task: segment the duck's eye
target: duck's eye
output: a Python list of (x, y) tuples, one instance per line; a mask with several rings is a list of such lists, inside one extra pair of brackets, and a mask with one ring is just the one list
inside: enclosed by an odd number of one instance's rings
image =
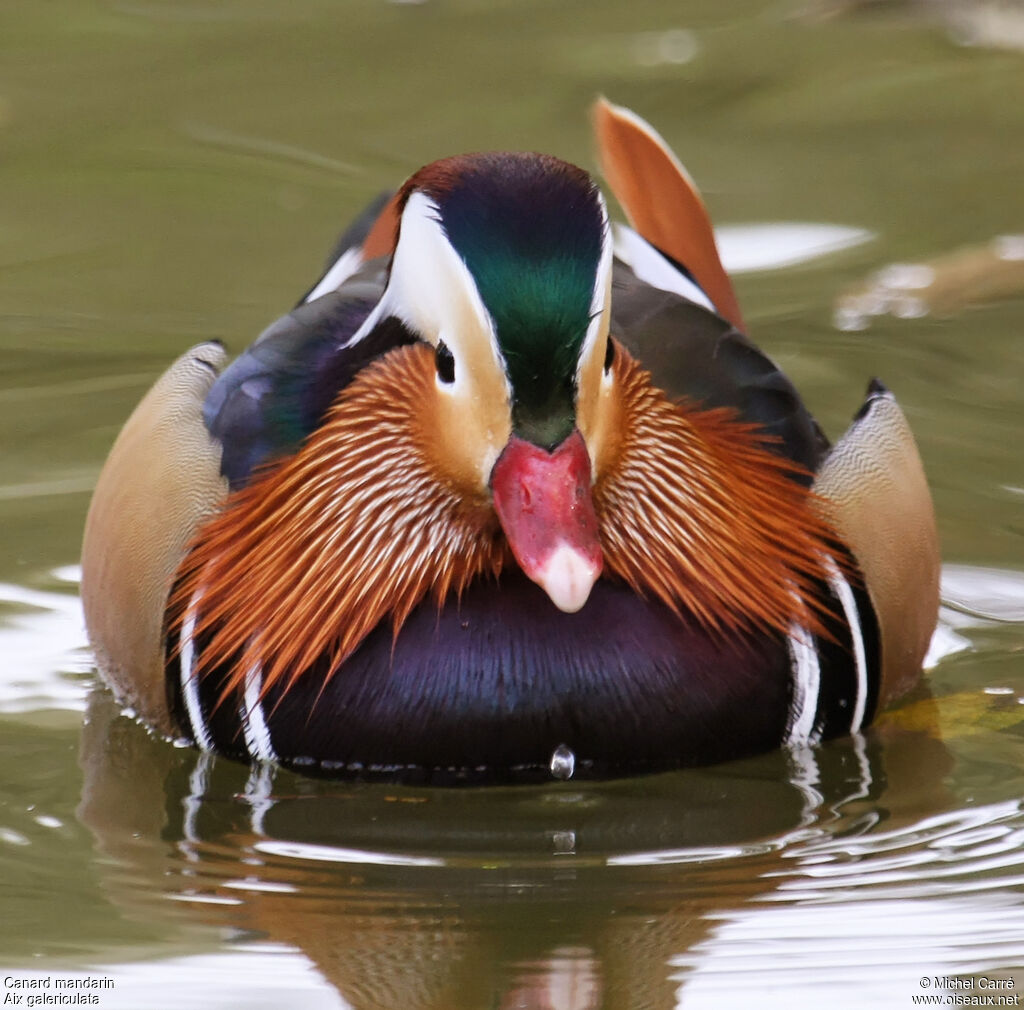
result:
[(451, 351), (443, 341), (439, 341), (436, 347), (435, 354), (435, 365), (438, 377), (443, 382), (447, 384), (453, 383), (455, 378), (455, 365), (454, 358)]
[(606, 350), (603, 367), (605, 372), (609, 371), (613, 363), (615, 356), (615, 347), (614, 342), (610, 336), (608, 336), (606, 344)]

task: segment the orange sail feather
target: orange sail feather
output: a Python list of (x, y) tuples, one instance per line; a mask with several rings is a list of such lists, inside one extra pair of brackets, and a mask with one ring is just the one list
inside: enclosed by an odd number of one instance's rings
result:
[(732, 285), (721, 263), (708, 213), (693, 181), (660, 136), (645, 122), (629, 110), (613, 105), (602, 98), (594, 105), (593, 120), (603, 174), (635, 230), (646, 240), (684, 266), (712, 301), (720, 315), (743, 332), (744, 323)]

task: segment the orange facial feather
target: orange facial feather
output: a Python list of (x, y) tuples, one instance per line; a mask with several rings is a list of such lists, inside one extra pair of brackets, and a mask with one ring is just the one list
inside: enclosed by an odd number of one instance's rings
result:
[(435, 398), (433, 352), (425, 345), (413, 345), (394, 351), (365, 369), (341, 394), (324, 422), (297, 454), (229, 497), (222, 512), (203, 527), (183, 565), (170, 610), (176, 617), (169, 632), (175, 641), (190, 607), (197, 620), (195, 634), (211, 635), (200, 659), (200, 674), (232, 661), (224, 696), (240, 686), (254, 661), (262, 663), (264, 691), (279, 681), (288, 686), (325, 652), (333, 657), (333, 670), (383, 618), (390, 617), (396, 632), (413, 607), (432, 590), (440, 600), (450, 592), (460, 593), (475, 576), (499, 573), (507, 548), (488, 502), (469, 502), (440, 475), (429, 459), (432, 441), (430, 407)]
[[(202, 528), (181, 570), (170, 610), (172, 640), (176, 640), (189, 609), (198, 618), (194, 634), (210, 636), (199, 660), (199, 674), (231, 662), (222, 697), (238, 689), (254, 661), (262, 664), (264, 691), (278, 682), (288, 687), (325, 653), (334, 672), (378, 623), (388, 618), (396, 634), (412, 609), (430, 593), (439, 603), (480, 576), (497, 576), (510, 557), (506, 542), (488, 501), (467, 501), (437, 465), (431, 404), (435, 401), (433, 355), (424, 344), (395, 350), (368, 367), (342, 392), (325, 421), (298, 453), (229, 498), (222, 512)], [(593, 489), (607, 574), (683, 613), (689, 612), (714, 633), (754, 626), (788, 632), (794, 621), (820, 633), (811, 581), (827, 576), (825, 554), (833, 534), (815, 512), (813, 496), (791, 479), (795, 466), (769, 451), (756, 426), (737, 421), (729, 410), (701, 410), (674, 403), (651, 383), (650, 375), (620, 348), (614, 364), (620, 421), (606, 453), (607, 467)]]
[(650, 374), (621, 349), (615, 359), (615, 381), (621, 393), (619, 435), (607, 452), (605, 469), (594, 490), (606, 569), (640, 593), (654, 596), (680, 613), (689, 611), (708, 628), (720, 632), (751, 626), (788, 633), (794, 621), (820, 634), (813, 580), (827, 578), (827, 552), (835, 537), (814, 509), (814, 496), (792, 479), (797, 467), (769, 450), (767, 440), (756, 425), (738, 421), (730, 409), (703, 409), (673, 402), (651, 383)]

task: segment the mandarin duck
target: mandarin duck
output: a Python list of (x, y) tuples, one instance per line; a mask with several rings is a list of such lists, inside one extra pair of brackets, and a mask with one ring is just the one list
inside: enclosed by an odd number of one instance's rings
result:
[(603, 173), (631, 225), (612, 225), (596, 182), (580, 168), (542, 154), (490, 153), (449, 157), (418, 170), (395, 195), (383, 197), (342, 236), (323, 276), (296, 306), (229, 365), (219, 342), (202, 343), (179, 358), (144, 397), (117, 439), (96, 487), (85, 529), (81, 594), (98, 667), (117, 695), (156, 729), (233, 758), (278, 763), (323, 774), (445, 783), (627, 775), (724, 760), (858, 731), (917, 680), (937, 617), (939, 564), (933, 506), (913, 436), (892, 393), (873, 380), (850, 428), (831, 446), (789, 380), (748, 338), (698, 190), (663, 139), (636, 114), (600, 100), (594, 120)]

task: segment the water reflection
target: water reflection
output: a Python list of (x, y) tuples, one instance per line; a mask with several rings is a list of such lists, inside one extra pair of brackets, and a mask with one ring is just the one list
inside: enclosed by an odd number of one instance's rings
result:
[(1002, 569), (950, 564), (943, 567), (942, 584), (942, 596), (946, 606), (964, 615), (989, 622), (1024, 623), (1024, 574)]
[(868, 242), (876, 237), (870, 231), (839, 225), (804, 222), (760, 222), (755, 224), (719, 226), (714, 233), (723, 264), (730, 275), (759, 271), (780, 269), (806, 263)]
[[(82, 712), (91, 681), (92, 658), (88, 651), (79, 596), (69, 593), (33, 589), (0, 582), (0, 712), (13, 714), (50, 709), (67, 709)], [(52, 580), (70, 589), (76, 589), (80, 578), (79, 566), (66, 566), (51, 573)]]
[(888, 728), (833, 745), (726, 766), (623, 783), (480, 790), (423, 790), (314, 781), (264, 767), (245, 768), (154, 741), (99, 692), (91, 701), (81, 758), (85, 781), (79, 815), (106, 854), (104, 885), (116, 901), (153, 916), (170, 900), (199, 922), (304, 955), (355, 1010), (499, 1007), (538, 1010), (721, 1005), (724, 992), (758, 995), (766, 977), (784, 991), (839, 991), (847, 984), (888, 989), (891, 1005), (903, 1005), (920, 973), (1001, 969), (1024, 960), (1024, 814), (1018, 802), (958, 807), (945, 784), (953, 763), (944, 745), (925, 733)]
[(807, 904), (734, 910), (721, 915), (710, 936), (686, 954), (672, 960), (684, 982), (680, 1003), (690, 1010), (723, 1006), (723, 1001), (744, 999), (761, 1008), (793, 1007), (793, 992), (800, 992), (800, 1005), (861, 1010), (865, 1007), (906, 1007), (921, 989), (919, 979), (946, 975), (1012, 977), (1007, 968), (1024, 963), (1024, 941), (1020, 940), (1024, 917), (1019, 898), (992, 892), (980, 900), (949, 898), (920, 902), (867, 900), (839, 916), (834, 906)]
[[(131, 963), (104, 966), (104, 974), (115, 979), (116, 990), (104, 995), (103, 1006), (107, 1010), (136, 1010), (140, 1007), (154, 1005), (154, 993), (159, 993), (160, 1005), (172, 1007), (203, 1007), (207, 1010), (279, 1010), (283, 1007), (301, 1006), (305, 1010), (349, 1010), (348, 1005), (321, 977), (316, 970), (300, 952), (279, 944), (253, 942), (234, 946), (221, 953), (178, 957), (143, 964)], [(225, 976), (233, 980), (229, 991), (221, 985)]]
[[(730, 765), (627, 782), (492, 790), (424, 790), (316, 781), (262, 766), (242, 767), (153, 739), (98, 688), (89, 699), (79, 756), (83, 779), (78, 816), (100, 846), (92, 872), (123, 917), (150, 927), (213, 930), (202, 954), (135, 968), (106, 964), (103, 971), (126, 974), (120, 1005), (131, 1006), (131, 978), (163, 978), (178, 964), (201, 978), (222, 971), (259, 989), (258, 960), (316, 1007), (581, 1010), (609, 1007), (703, 1007), (746, 998), (769, 1008), (799, 992), (805, 1004), (904, 1006), (921, 973), (999, 972), (1024, 962), (1024, 775), (999, 756), (993, 731), (1010, 746), (1024, 719), (1024, 684), (991, 680), (988, 689), (916, 697), (863, 736)], [(0, 676), (0, 712), (82, 707), (80, 616), (74, 595), (14, 587), (0, 638), (5, 643), (34, 642), (20, 671)], [(942, 626), (953, 645), (936, 638), (937, 686), (956, 652), (993, 634), (1018, 636), (1024, 620), (1024, 575), (1007, 570), (946, 566)], [(0, 838), (0, 870), (58, 858), (77, 827), (57, 802), (6, 819)], [(57, 585), (73, 585), (76, 571), (55, 572)], [(973, 765), (969, 740), (986, 733)], [(167, 990), (192, 1000), (181, 981)]]
[(900, 263), (890, 264), (842, 292), (837, 298), (833, 322), (839, 330), (854, 331), (866, 329), (874, 318), (887, 315), (905, 319), (916, 319), (927, 315), (950, 316), (971, 306), (1006, 298), (1019, 297), (1024, 288), (1024, 235), (1000, 235), (983, 245), (966, 246), (923, 263)]

